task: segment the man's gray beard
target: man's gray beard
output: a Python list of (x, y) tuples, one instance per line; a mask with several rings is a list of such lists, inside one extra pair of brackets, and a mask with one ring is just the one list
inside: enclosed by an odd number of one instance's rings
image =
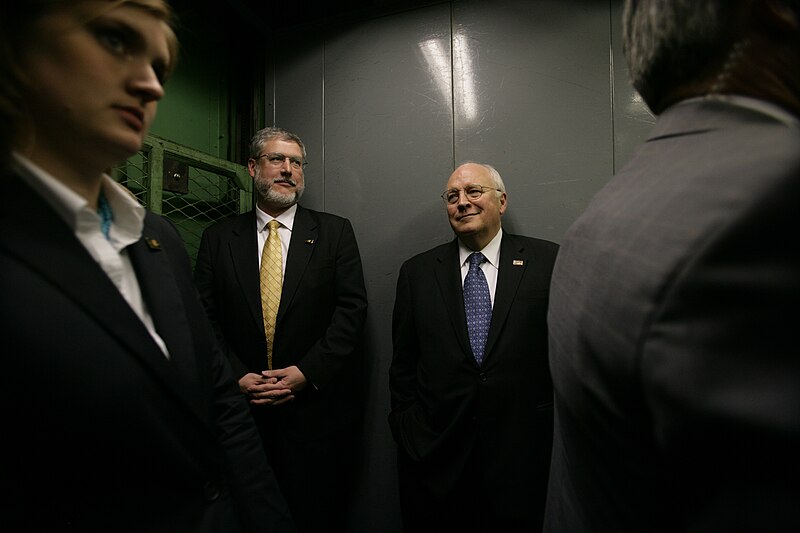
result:
[(278, 193), (271, 189), (271, 183), (267, 184), (262, 181), (256, 181), (255, 186), (259, 197), (275, 207), (286, 208), (290, 207), (299, 201), (304, 191), (304, 185), (298, 186), (293, 194), (289, 195)]

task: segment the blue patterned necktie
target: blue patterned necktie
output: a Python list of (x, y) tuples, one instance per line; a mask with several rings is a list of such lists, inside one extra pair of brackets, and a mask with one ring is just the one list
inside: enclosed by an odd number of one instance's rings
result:
[(476, 252), (469, 256), (469, 270), (465, 278), (463, 289), (465, 310), (470, 343), (474, 356), (478, 364), (482, 364), (487, 337), (491, 320), (492, 311), (490, 295), (487, 280), (480, 266), (486, 259), (482, 253)]

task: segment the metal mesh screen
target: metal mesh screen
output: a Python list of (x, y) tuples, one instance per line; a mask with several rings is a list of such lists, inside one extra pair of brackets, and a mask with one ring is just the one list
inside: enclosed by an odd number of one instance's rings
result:
[[(142, 150), (112, 171), (114, 179), (129, 189), (143, 206), (156, 213), (162, 214), (174, 223), (183, 239), (194, 264), (203, 230), (215, 222), (246, 211), (250, 210), (252, 199), (249, 177), (245, 167), (228, 162), (154, 136), (149, 136)], [(183, 184), (176, 187), (172, 182), (176, 179)], [(175, 171), (175, 164), (181, 169)]]
[(116, 167), (112, 173), (113, 178), (131, 191), (137, 199), (143, 206), (147, 207), (147, 195), (149, 187), (149, 149), (145, 148), (120, 166)]

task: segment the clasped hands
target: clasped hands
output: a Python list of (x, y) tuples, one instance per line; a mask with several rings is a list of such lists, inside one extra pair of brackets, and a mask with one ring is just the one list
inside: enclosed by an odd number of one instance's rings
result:
[(249, 373), (242, 377), (239, 381), (240, 390), (246, 395), (250, 403), (256, 405), (272, 405), (276, 406), (293, 400), (295, 394), (305, 388), (307, 380), (297, 366), (291, 366), (283, 369), (264, 370), (261, 374)]

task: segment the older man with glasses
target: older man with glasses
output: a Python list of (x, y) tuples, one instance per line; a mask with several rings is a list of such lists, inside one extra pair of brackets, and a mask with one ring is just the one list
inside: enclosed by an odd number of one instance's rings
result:
[(507, 194), (500, 175), (490, 164), (466, 163), (454, 170), (442, 195), (455, 239), (406, 261), (400, 270), (393, 316), (393, 359), (390, 370), (391, 408), (389, 420), (398, 448), (398, 469), (404, 532), (435, 531), (537, 531), (541, 529), (552, 437), (552, 390), (548, 361), (546, 317), (550, 276), (558, 247), (551, 242), (505, 233), (500, 221), (507, 208)]

